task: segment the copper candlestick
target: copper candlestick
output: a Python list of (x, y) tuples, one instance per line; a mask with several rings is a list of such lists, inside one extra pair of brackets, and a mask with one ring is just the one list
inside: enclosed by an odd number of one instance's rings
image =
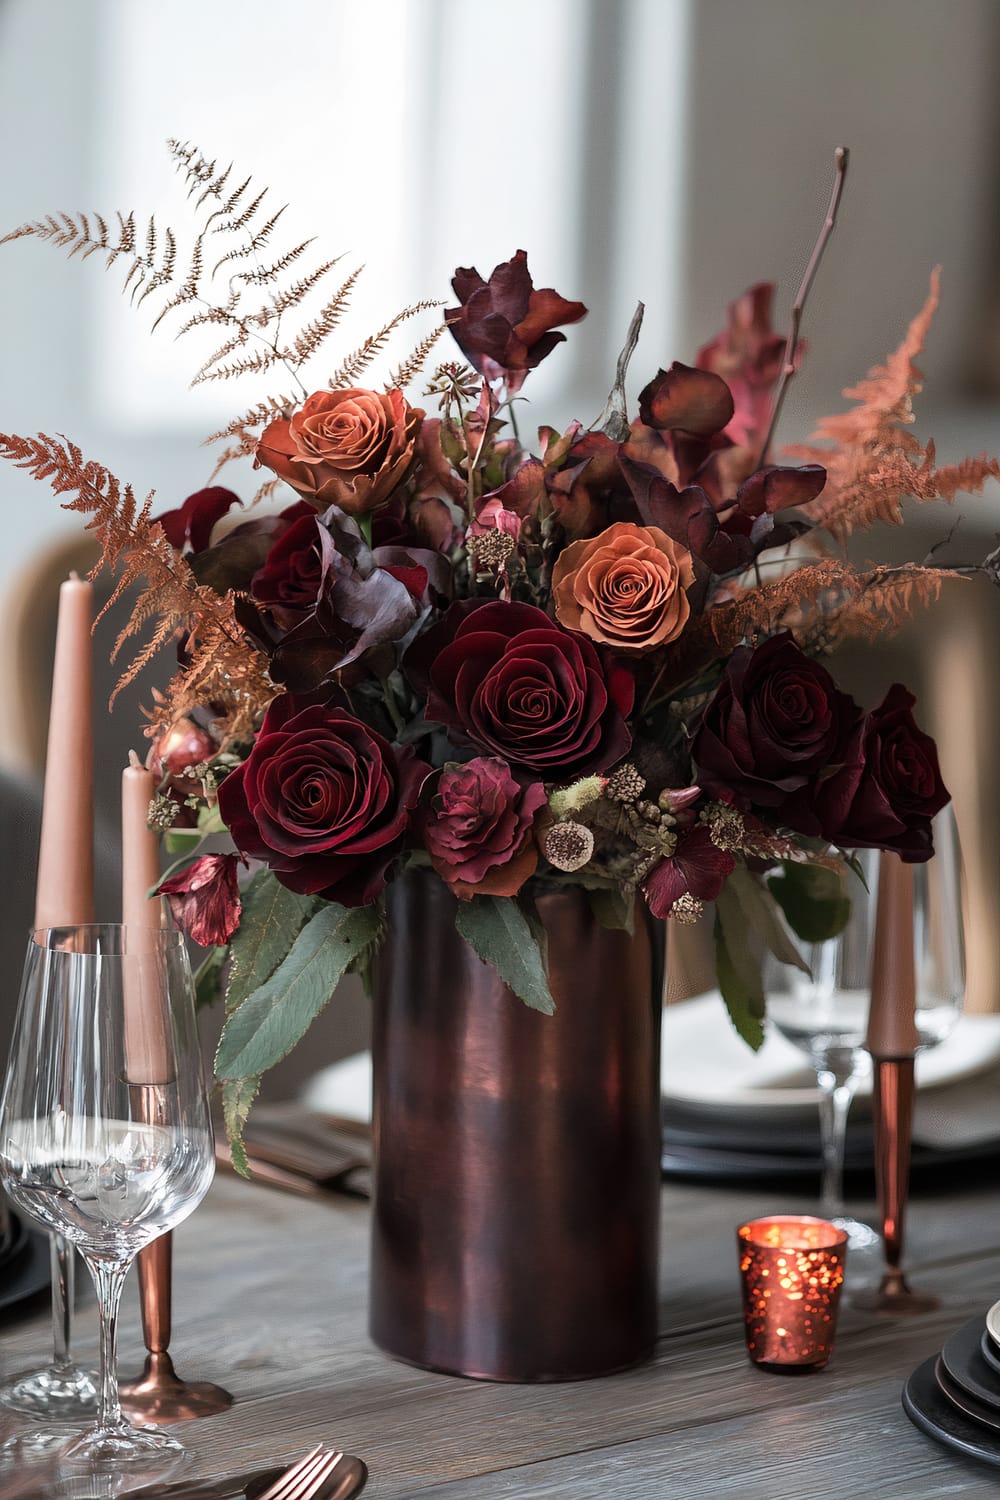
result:
[(171, 1328), (172, 1234), (168, 1232), (147, 1246), (137, 1257), (143, 1332), (148, 1353), (142, 1374), (136, 1380), (122, 1385), (120, 1392), (122, 1406), (130, 1417), (154, 1424), (164, 1424), (217, 1414), (233, 1404), (233, 1395), (212, 1382), (187, 1382), (177, 1376), (168, 1350)]

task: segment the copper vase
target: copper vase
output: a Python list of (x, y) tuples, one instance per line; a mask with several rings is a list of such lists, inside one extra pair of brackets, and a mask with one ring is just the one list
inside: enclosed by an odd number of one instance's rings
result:
[(636, 1364), (651, 1355), (656, 1337), (660, 1163), (659, 1065), (661, 944), (637, 912), (636, 936), (600, 927), (583, 892), (572, 889), (542, 896), (538, 907), (547, 932), (550, 982), (557, 1013), (550, 1018), (525, 1007), (454, 931), (454, 899), (436, 876), (415, 872), (389, 887), (389, 933), (374, 974), (374, 1128), (375, 1156), (370, 1327), (374, 1341), (391, 1355), (427, 1368), (482, 1379), (533, 1383), (594, 1377)]

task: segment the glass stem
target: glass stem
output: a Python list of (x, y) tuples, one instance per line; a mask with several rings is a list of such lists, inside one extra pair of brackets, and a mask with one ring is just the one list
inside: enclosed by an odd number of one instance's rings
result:
[(75, 1253), (73, 1247), (61, 1236), (52, 1233), (50, 1240), (51, 1289), (54, 1357), (53, 1366), (57, 1371), (66, 1372), (72, 1368), (71, 1339), (75, 1286)]
[(847, 1119), (857, 1084), (852, 1073), (845, 1074), (825, 1068), (817, 1073), (821, 1090), (820, 1111), (822, 1162), (821, 1212), (825, 1219), (841, 1218), (844, 1213), (843, 1180)]
[(131, 1258), (123, 1262), (113, 1262), (87, 1258), (87, 1264), (96, 1288), (100, 1318), (100, 1382), (97, 1427), (102, 1431), (118, 1429), (124, 1425), (119, 1398), (117, 1368), (117, 1329), (119, 1308), (122, 1290), (131, 1264)]

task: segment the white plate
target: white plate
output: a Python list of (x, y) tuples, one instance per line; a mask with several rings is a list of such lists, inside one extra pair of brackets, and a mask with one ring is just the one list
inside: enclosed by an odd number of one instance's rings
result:
[[(661, 1076), (663, 1097), (688, 1104), (709, 1105), (716, 1109), (801, 1109), (815, 1105), (819, 1096), (808, 1062), (795, 1046), (774, 1030), (769, 1028), (763, 1047), (755, 1054), (745, 1045), (730, 1023), (720, 994), (713, 992), (667, 1008), (664, 1013)], [(984, 1071), (1000, 1058), (1000, 1015), (962, 1015), (951, 1035), (936, 1047), (918, 1052), (915, 1069), (918, 1087), (926, 1089), (948, 1084)], [(858, 1096), (871, 1093), (870, 1079), (860, 1081)]]
[[(755, 1055), (733, 1030), (720, 995), (715, 992), (667, 1008), (664, 1012), (661, 1074), (663, 1098), (719, 1110), (799, 1110), (816, 1107), (819, 1095), (808, 1063), (793, 1045), (773, 1030)], [(1000, 1015), (962, 1016), (950, 1037), (936, 1047), (918, 1054), (916, 1066), (917, 1085), (925, 1091), (982, 1073), (1000, 1058)], [(308, 1082), (301, 1101), (317, 1111), (366, 1122), (371, 1117), (371, 1054), (365, 1051), (325, 1068)], [(861, 1080), (858, 1095), (870, 1094), (870, 1080)]]

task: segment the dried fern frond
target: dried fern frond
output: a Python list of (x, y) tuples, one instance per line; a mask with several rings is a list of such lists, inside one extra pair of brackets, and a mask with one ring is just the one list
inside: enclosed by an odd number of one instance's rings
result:
[(921, 351), (939, 299), (940, 272), (938, 267), (932, 273), (929, 297), (910, 325), (903, 341), (882, 366), (873, 367), (866, 379), (844, 391), (844, 397), (856, 403), (850, 410), (822, 419), (808, 444), (790, 448), (792, 456), (825, 466), (828, 478), (823, 493), (802, 509), (814, 523), (842, 542), (856, 529), (869, 529), (879, 523), (901, 525), (903, 499), (953, 501), (958, 492), (979, 493), (988, 479), (1000, 477), (1000, 461), (986, 455), (943, 468), (936, 468), (934, 444), (922, 445), (908, 428), (913, 422), (913, 398), (921, 391), (923, 377), (913, 360)]
[(447, 327), (446, 323), (440, 323), (426, 337), (419, 342), (409, 356), (396, 367), (386, 384), (386, 389), (397, 388), (404, 389), (410, 385), (422, 371), (429, 356)]
[(72, 497), (61, 502), (64, 509), (87, 516), (87, 524), (102, 546), (102, 557), (90, 576), (95, 576), (105, 567), (117, 574), (115, 586), (98, 620), (133, 586), (141, 585), (129, 619), (116, 640), (112, 658), (154, 618), (157, 622), (152, 635), (126, 666), (110, 700), (134, 680), (161, 647), (181, 632), (188, 637), (189, 662), (176, 673), (156, 726), (158, 732), (195, 705), (213, 702), (221, 704), (220, 732), (224, 742), (246, 734), (276, 690), (267, 677), (266, 660), (246, 638), (235, 619), (233, 596), (221, 596), (196, 580), (188, 564), (171, 546), (160, 524), (151, 517), (152, 491), (140, 504), (133, 489), (95, 461), (85, 459), (76, 444), (42, 434), (32, 438), (0, 433), (0, 457), (50, 484), (55, 493)]
[(420, 313), (440, 306), (441, 302), (434, 300), (423, 300), (405, 307), (385, 324), (374, 334), (369, 336), (338, 368), (328, 381), (328, 388), (334, 390), (350, 384), (369, 367), (388, 342), (391, 335), (401, 324)]

